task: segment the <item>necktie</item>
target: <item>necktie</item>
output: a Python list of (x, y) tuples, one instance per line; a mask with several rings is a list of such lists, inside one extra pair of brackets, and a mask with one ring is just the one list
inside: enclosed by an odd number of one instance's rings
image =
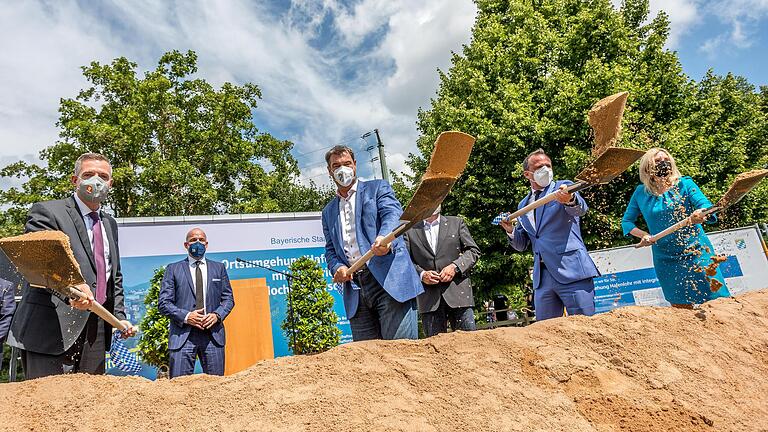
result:
[[(535, 228), (537, 227), (541, 216), (541, 212), (543, 211), (543, 207), (539, 207), (534, 210), (534, 220)], [(544, 190), (543, 189), (541, 190), (536, 190), (534, 194), (534, 201), (537, 201), (541, 196)]]
[(195, 264), (196, 269), (195, 274), (195, 289), (196, 303), (195, 310), (204, 309), (203, 279), (202, 271), (200, 267), (202, 261), (196, 261)]
[(104, 250), (104, 242), (101, 222), (98, 213), (94, 211), (88, 214), (93, 222), (93, 251), (96, 268), (96, 289), (95, 298), (98, 303), (103, 304), (106, 299), (106, 287), (107, 283), (106, 272), (106, 266)]

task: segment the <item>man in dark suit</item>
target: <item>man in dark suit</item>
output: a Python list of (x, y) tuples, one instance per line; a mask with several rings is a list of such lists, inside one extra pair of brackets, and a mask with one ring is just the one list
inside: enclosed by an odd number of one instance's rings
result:
[(87, 310), (94, 301), (100, 303), (128, 327), (122, 337), (134, 336), (136, 329), (126, 320), (118, 243), (117, 225), (114, 219), (102, 210), (101, 203), (106, 198), (112, 182), (112, 167), (104, 156), (94, 153), (85, 153), (77, 159), (71, 181), (76, 190), (73, 196), (63, 199), (35, 203), (29, 211), (25, 231), (59, 230), (70, 238), (70, 245), (86, 283), (76, 287), (88, 296), (85, 300), (68, 299), (51, 290), (23, 286), (21, 301), (12, 321), (8, 342), (21, 350), (26, 379), (71, 372), (103, 374), (105, 370), (105, 352), (110, 348), (112, 327)]
[[(354, 153), (349, 147), (335, 146), (326, 153), (327, 168), (337, 187), (337, 194), (322, 211), (322, 222), (325, 239), (325, 257), (334, 282), (343, 284), (343, 300), (352, 331), (353, 341), (376, 339), (418, 339), (417, 315), (415, 298), (423, 289), (402, 239), (398, 238), (385, 247), (380, 241), (399, 225), (402, 208), (389, 184), (383, 180), (361, 181), (357, 179)], [(375, 255), (357, 274), (351, 274), (347, 269), (371, 249)]]
[(11, 282), (4, 279), (0, 278), (0, 370), (2, 369), (3, 363), (3, 347), (7, 338), (11, 322), (15, 309), (15, 285)]
[(161, 313), (169, 317), (169, 348), (170, 352), (169, 373), (171, 378), (194, 373), (195, 360), (199, 357), (204, 373), (211, 375), (224, 375), (225, 357), (224, 359), (225, 332), (223, 321), (234, 307), (233, 291), (224, 263), (208, 260), (204, 256), (208, 244), (206, 235), (202, 229), (194, 228), (187, 233), (184, 245), (188, 252), (187, 258), (166, 266), (158, 302), (158, 308)]
[(405, 234), (404, 238), (414, 264), (426, 291), (417, 297), (418, 308), (421, 315), (424, 331), (427, 337), (446, 332), (448, 320), (453, 330), (462, 330), (467, 331), (476, 330), (473, 308), (474, 302), (469, 272), (480, 256), (480, 250), (472, 238), (462, 218), (451, 216), (441, 216), (439, 206), (432, 216), (418, 223)]

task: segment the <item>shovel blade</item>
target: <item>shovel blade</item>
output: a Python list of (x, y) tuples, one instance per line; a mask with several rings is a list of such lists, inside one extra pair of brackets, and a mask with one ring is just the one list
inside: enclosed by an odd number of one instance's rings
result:
[(577, 180), (586, 182), (592, 184), (605, 184), (617, 177), (627, 169), (645, 153), (644, 151), (633, 149), (614, 147), (609, 147), (604, 150), (600, 156), (580, 172), (576, 177)]
[(716, 207), (726, 208), (735, 204), (739, 201), (761, 181), (768, 175), (768, 169), (759, 169), (740, 174), (736, 177), (728, 190), (718, 202)]
[(621, 124), (625, 108), (628, 92), (620, 92), (602, 99), (594, 104), (588, 114), (588, 121), (594, 132), (594, 144), (592, 152), (592, 157), (598, 157), (608, 148), (617, 144), (621, 130)]

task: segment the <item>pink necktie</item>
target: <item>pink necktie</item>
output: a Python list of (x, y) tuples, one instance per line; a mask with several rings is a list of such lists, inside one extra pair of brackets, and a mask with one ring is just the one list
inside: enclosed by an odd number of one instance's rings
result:
[(103, 304), (106, 299), (106, 288), (107, 284), (105, 259), (104, 252), (104, 244), (100, 219), (97, 212), (92, 212), (87, 215), (93, 220), (93, 251), (96, 267), (96, 289), (95, 298), (98, 303)]

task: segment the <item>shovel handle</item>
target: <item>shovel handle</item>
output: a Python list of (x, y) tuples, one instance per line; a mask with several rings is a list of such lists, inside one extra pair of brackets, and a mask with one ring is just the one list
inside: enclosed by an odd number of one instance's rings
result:
[[(128, 327), (99, 303), (95, 301), (91, 303), (89, 310), (93, 312), (115, 328), (121, 331), (128, 330)], [(69, 287), (69, 294), (71, 298), (86, 299), (86, 295), (81, 291), (73, 287)]]
[[(689, 216), (682, 220), (668, 227), (662, 231), (652, 236), (654, 242), (674, 232), (675, 232), (684, 227), (691, 225), (691, 217)], [(719, 207), (714, 206), (708, 208), (704, 210), (703, 215), (708, 216), (720, 210)], [(635, 245), (635, 248), (640, 248), (639, 243)]]
[[(518, 218), (523, 215), (540, 207), (556, 199), (555, 193), (551, 193), (539, 199), (508, 215), (504, 220), (508, 222)], [(565, 191), (569, 193), (574, 193), (592, 186), (593, 184), (583, 181), (579, 181), (566, 187)]]
[[(400, 225), (387, 235), (383, 238), (381, 244), (387, 247), (397, 237), (402, 234), (406, 230), (403, 228), (407, 227), (407, 223), (403, 223)], [(348, 271), (350, 274), (359, 271), (374, 255), (372, 249), (368, 251), (349, 268)]]

